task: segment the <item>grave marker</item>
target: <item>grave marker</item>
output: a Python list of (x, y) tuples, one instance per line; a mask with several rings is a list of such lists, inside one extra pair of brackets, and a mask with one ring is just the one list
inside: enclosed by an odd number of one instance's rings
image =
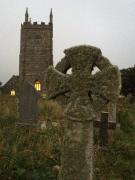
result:
[[(48, 69), (47, 73), (46, 84), (48, 99), (54, 99), (59, 96), (68, 93), (70, 97), (64, 111), (65, 126), (64, 133), (64, 138), (62, 148), (61, 163), (61, 167), (60, 180), (93, 180), (93, 124), (98, 118), (98, 114), (101, 110), (108, 102), (113, 102), (117, 100), (119, 93), (119, 72), (118, 68), (112, 65), (107, 58), (103, 57), (100, 49), (90, 46), (84, 46), (78, 46), (65, 50), (65, 56), (57, 66), (57, 70), (51, 66)], [(92, 70), (95, 65), (100, 69), (100, 72), (92, 76)], [(72, 68), (72, 74), (65, 74), (69, 68)]]
[(34, 87), (29, 83), (26, 81), (24, 81), (22, 85), (21, 85), (19, 101), (19, 106), (20, 122), (22, 124), (30, 124), (32, 125), (37, 123), (37, 106), (38, 94)]

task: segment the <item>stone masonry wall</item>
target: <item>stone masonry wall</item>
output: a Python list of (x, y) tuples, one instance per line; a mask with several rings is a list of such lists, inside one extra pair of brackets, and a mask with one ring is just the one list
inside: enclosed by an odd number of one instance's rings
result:
[(50, 22), (48, 25), (43, 24), (45, 23), (37, 24), (36, 22), (32, 24), (29, 22), (24, 22), (24, 23), (21, 28), (21, 40), (20, 59), (19, 71), (20, 73), (20, 81), (26, 80), (32, 84), (34, 84), (35, 81), (38, 80), (41, 82), (41, 86), (43, 91), (45, 90), (44, 77), (45, 79), (45, 73), (49, 65), (53, 65), (53, 57), (52, 52), (53, 48), (53, 44), (52, 40), (53, 36), (53, 26)]

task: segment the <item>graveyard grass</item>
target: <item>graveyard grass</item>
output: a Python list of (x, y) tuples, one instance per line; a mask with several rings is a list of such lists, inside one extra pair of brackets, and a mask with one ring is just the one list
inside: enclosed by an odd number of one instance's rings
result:
[(129, 106), (128, 106), (120, 112), (118, 112), (117, 117), (121, 125), (121, 130), (111, 131), (110, 129), (109, 136), (109, 144), (107, 149), (103, 151), (96, 146), (95, 148), (96, 150), (95, 155), (96, 159), (95, 166), (95, 179), (98, 180), (134, 180), (135, 178), (135, 107)]
[[(60, 150), (63, 132), (60, 124), (63, 124), (62, 119), (60, 107), (56, 103), (50, 102), (52, 103), (44, 102), (42, 99), (39, 104), (39, 114), (40, 124), (42, 124), (43, 120), (46, 120), (46, 124), (47, 128), (42, 130), (34, 127), (27, 126), (15, 126), (18, 119), (16, 115), (16, 109), (14, 105), (9, 103), (12, 108), (11, 113), (5, 104), (6, 111), (4, 113), (3, 110), (4, 104), (0, 104), (1, 108), (0, 109), (0, 179), (6, 180), (9, 179), (17, 179), (22, 180), (26, 179), (39, 180), (57, 180), (57, 174), (60, 163)], [(109, 132), (109, 141), (108, 148), (102, 152), (96, 142), (95, 147), (95, 180), (131, 180), (135, 178), (135, 111), (133, 107), (129, 105), (125, 105), (125, 106), (122, 110), (118, 112), (117, 117), (121, 125), (121, 130), (112, 131), (111, 129)], [(95, 141), (98, 142), (97, 138), (98, 134), (95, 134)]]

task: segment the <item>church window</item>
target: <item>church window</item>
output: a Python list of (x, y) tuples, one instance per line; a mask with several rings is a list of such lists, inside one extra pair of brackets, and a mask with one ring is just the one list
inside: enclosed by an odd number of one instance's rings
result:
[(15, 90), (13, 88), (10, 92), (11, 97), (12, 96), (15, 96), (16, 94)]
[(35, 81), (35, 85), (34, 85), (36, 90), (39, 91), (41, 91), (41, 85), (40, 81), (36, 80), (38, 81)]

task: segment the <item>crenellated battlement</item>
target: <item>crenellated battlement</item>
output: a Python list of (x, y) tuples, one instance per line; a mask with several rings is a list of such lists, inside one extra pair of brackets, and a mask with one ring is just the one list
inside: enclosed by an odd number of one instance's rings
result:
[(21, 25), (21, 26), (29, 28), (41, 28), (39, 27), (44, 28), (52, 27), (52, 24), (50, 22), (47, 24), (44, 22), (38, 23), (37, 21), (32, 23), (30, 22), (25, 22), (22, 24)]
[(21, 26), (34, 27), (46, 27), (54, 25), (53, 24), (53, 17), (52, 10), (51, 8), (50, 15), (50, 19), (48, 24), (47, 24), (44, 22), (38, 23), (37, 21), (33, 22), (31, 22), (31, 18), (29, 18), (28, 8), (26, 8), (25, 16), (25, 20), (23, 24), (21, 24)]

